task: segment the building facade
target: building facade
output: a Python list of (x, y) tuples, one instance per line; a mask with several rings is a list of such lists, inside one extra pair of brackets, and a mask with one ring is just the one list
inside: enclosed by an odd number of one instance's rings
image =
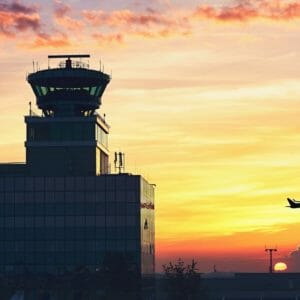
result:
[(28, 76), (28, 80), (32, 87), (37, 99), (37, 106), (43, 111), (42, 116), (38, 116), (31, 111), (24, 119), (27, 126), (26, 153), (26, 164), (0, 164), (0, 274), (17, 274), (27, 272), (38, 274), (60, 274), (81, 267), (87, 268), (92, 272), (100, 268), (106, 256), (115, 253), (122, 254), (130, 265), (135, 267), (141, 275), (154, 273), (155, 263), (154, 194), (155, 185), (149, 184), (141, 175), (121, 174), (110, 174), (109, 162), (108, 139), (109, 127), (104, 118), (97, 114), (96, 109), (101, 105), (101, 96), (110, 79), (108, 75), (100, 71), (90, 70), (80, 62), (75, 64), (70, 58), (83, 56), (68, 55), (49, 58), (67, 58), (58, 68), (38, 71)]

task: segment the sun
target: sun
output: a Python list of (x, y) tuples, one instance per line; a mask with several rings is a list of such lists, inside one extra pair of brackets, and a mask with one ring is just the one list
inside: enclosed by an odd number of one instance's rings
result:
[(274, 267), (274, 270), (277, 272), (283, 272), (287, 270), (287, 264), (283, 262), (277, 262)]

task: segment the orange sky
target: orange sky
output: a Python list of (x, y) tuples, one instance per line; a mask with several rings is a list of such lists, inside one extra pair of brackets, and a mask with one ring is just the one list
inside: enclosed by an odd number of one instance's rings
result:
[(148, 2), (120, 1), (105, 1), (100, 5), (98, 1), (88, 0), (83, 3), (76, 1), (18, 1), (5, 1), (0, 6), (0, 99), (0, 161), (23, 161), (25, 132), (23, 117), (28, 111), (28, 102), (35, 99), (25, 79), (26, 73), (32, 71), (32, 60), (38, 61), (41, 68), (47, 67), (47, 54), (64, 53), (91, 53), (91, 66), (98, 69), (100, 59), (104, 62), (106, 70), (113, 78), (105, 94), (100, 112), (105, 113), (111, 126), (110, 143), (111, 152), (123, 150), (126, 154), (128, 172), (143, 174), (151, 183), (156, 183), (156, 250), (158, 271), (163, 262), (177, 257), (198, 258), (201, 271), (209, 271), (215, 263), (223, 270), (262, 271), (267, 269), (265, 245), (279, 248), (274, 260), (287, 262), (289, 270), (300, 271), (300, 263), (288, 255), (299, 245), (300, 211), (284, 208), (286, 196), (300, 198), (300, 87), (299, 83), (300, 17), (300, 1), (274, 0), (250, 1), (246, 4), (239, 4), (235, 1), (186, 1), (155, 1), (149, 6)]

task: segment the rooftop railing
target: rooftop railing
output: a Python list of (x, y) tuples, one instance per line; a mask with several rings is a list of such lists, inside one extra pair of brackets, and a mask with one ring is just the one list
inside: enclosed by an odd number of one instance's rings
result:
[[(72, 59), (71, 64), (71, 68), (82, 68), (89, 69), (89, 63), (87, 63), (80, 61), (73, 61)], [(62, 61), (58, 64), (59, 68), (65, 68), (67, 67), (67, 63), (66, 61)]]

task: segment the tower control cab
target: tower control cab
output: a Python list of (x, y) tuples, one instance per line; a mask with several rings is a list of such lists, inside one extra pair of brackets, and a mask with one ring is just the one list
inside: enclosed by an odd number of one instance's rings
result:
[[(63, 58), (66, 60), (59, 63), (58, 67), (39, 70), (29, 75), (27, 79), (35, 94), (37, 107), (42, 110), (42, 116), (31, 114), (24, 119), (27, 125), (26, 156), (29, 173), (33, 175), (41, 175), (82, 176), (106, 174), (109, 170), (108, 157), (108, 139), (109, 127), (105, 120), (96, 113), (101, 104), (101, 98), (107, 85), (110, 80), (110, 76), (101, 71), (89, 69), (87, 64), (81, 60), (91, 56), (85, 55), (62, 55), (48, 56), (48, 59), (59, 59)], [(81, 61), (72, 61), (73, 57)]]

